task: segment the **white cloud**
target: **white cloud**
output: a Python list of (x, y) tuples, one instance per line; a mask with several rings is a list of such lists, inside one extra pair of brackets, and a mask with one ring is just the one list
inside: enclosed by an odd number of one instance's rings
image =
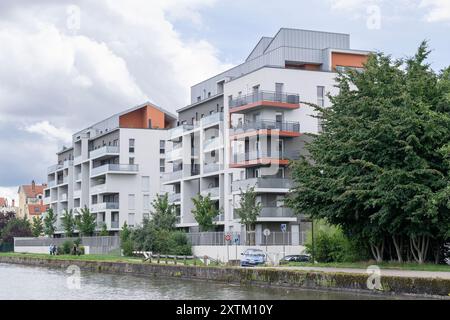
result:
[(11, 201), (12, 200), (14, 199), (16, 207), (18, 204), (18, 193), (17, 193), (19, 186), (5, 187), (0, 186), (0, 197), (5, 197), (7, 198), (10, 205), (12, 204)]
[[(73, 132), (125, 109), (149, 100), (173, 112), (189, 103), (190, 86), (229, 67), (219, 61), (216, 49), (204, 39), (185, 39), (174, 27), (172, 20), (182, 20), (202, 29), (201, 9), (215, 4), (216, 0), (102, 0), (98, 1), (78, 0), (45, 0), (40, 2), (26, 0), (14, 2), (0, 2), (0, 84), (0, 147), (4, 150), (9, 150), (10, 157), (0, 158), (0, 187), (24, 183), (32, 179), (39, 181), (45, 178), (46, 167), (56, 161), (57, 141), (67, 142)], [(68, 29), (68, 5), (76, 4), (80, 9), (80, 30)]]
[(435, 22), (450, 21), (450, 0), (422, 0), (419, 6), (421, 8), (428, 8), (429, 12), (425, 16), (425, 20), (428, 22)]
[(66, 143), (70, 143), (72, 135), (68, 129), (64, 128), (58, 128), (54, 126), (47, 121), (42, 121), (31, 125), (24, 128), (25, 131), (32, 133), (36, 133), (43, 136), (48, 139), (51, 140), (61, 141)]

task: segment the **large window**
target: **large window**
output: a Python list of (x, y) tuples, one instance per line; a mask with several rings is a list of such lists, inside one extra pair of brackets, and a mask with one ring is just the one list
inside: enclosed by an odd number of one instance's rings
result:
[(165, 154), (165, 142), (164, 140), (160, 140), (160, 154)]
[(150, 210), (150, 196), (148, 195), (144, 195), (143, 198), (143, 210), (147, 210), (146, 211)]
[(164, 159), (160, 159), (160, 173), (164, 173), (165, 171), (165, 161)]

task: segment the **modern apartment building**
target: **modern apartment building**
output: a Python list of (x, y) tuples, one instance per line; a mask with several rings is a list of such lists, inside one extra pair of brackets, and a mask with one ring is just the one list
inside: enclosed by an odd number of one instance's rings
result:
[[(167, 129), (172, 127), (176, 122), (176, 116), (150, 103), (146, 103), (112, 116), (80, 131), (73, 135), (72, 146), (65, 148), (57, 153), (57, 163), (47, 170), (48, 186), (45, 190), (44, 202), (49, 205), (60, 219), (65, 210), (73, 210), (74, 214), (79, 214), (82, 208), (86, 207), (96, 215), (97, 226), (99, 230), (105, 224), (111, 234), (116, 234), (126, 221), (130, 227), (142, 222), (143, 218), (150, 214), (151, 202), (161, 189), (160, 180), (160, 173), (164, 172), (165, 160), (165, 142), (169, 137)], [(57, 228), (59, 233), (64, 232), (59, 218)]]
[(305, 151), (306, 133), (320, 133), (321, 123), (314, 109), (304, 102), (326, 106), (330, 105), (326, 94), (336, 95), (335, 81), (336, 71), (348, 68), (361, 68), (370, 52), (350, 49), (350, 35), (342, 34), (282, 28), (274, 37), (263, 37), (242, 64), (195, 85), (191, 89), (191, 104), (178, 110), (178, 126), (170, 130), (167, 145), (168, 152), (166, 159), (168, 172), (163, 175), (164, 190), (170, 191), (170, 200), (176, 205), (179, 218), (178, 227), (194, 232), (199, 229), (191, 212), (193, 205), (191, 199), (199, 193), (205, 195), (209, 193), (223, 213), (216, 219), (217, 230), (232, 231), (242, 231), (243, 227), (235, 213), (238, 206), (241, 191), (254, 186), (263, 209), (256, 225), (257, 243), (262, 237), (262, 230), (280, 231), (280, 224), (287, 225), (288, 230), (296, 234), (307, 226), (300, 217), (294, 216), (292, 211), (282, 203), (292, 184), (290, 177), (289, 161), (296, 159)]

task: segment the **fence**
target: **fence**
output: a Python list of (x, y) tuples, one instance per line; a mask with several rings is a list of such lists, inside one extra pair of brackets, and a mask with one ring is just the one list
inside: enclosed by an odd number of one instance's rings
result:
[(0, 252), (13, 252), (14, 250), (14, 244), (10, 243), (0, 243)]
[[(117, 236), (106, 236), (104, 237), (81, 237), (81, 244), (84, 246), (89, 248), (89, 254), (107, 254), (114, 250), (120, 249), (120, 238)], [(14, 238), (14, 247), (18, 250), (23, 250), (23, 248), (31, 248), (43, 247), (48, 248), (52, 244), (57, 246), (61, 246), (65, 241), (74, 241), (79, 238)]]
[[(198, 233), (187, 233), (186, 235), (190, 244), (193, 246), (223, 246), (228, 244), (231, 245), (245, 245), (247, 244), (267, 246), (298, 245), (303, 245), (306, 240), (306, 232), (271, 232), (269, 236), (265, 236), (260, 232), (200, 232)], [(226, 242), (225, 235), (229, 235), (230, 240)]]

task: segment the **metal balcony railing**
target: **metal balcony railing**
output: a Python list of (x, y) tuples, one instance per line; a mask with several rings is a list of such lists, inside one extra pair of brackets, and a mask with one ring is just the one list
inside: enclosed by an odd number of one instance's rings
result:
[(92, 159), (93, 159), (106, 155), (118, 155), (119, 153), (119, 146), (105, 146), (98, 149), (90, 151), (89, 153), (89, 157)]
[(244, 124), (239, 124), (233, 128), (229, 129), (231, 134), (236, 134), (254, 131), (257, 130), (275, 130), (293, 132), (300, 133), (300, 122), (291, 122), (289, 121), (285, 122), (281, 122), (270, 120), (261, 120), (259, 121), (253, 121), (242, 123)]
[(263, 177), (258, 178), (252, 178), (243, 180), (233, 181), (232, 184), (232, 191), (239, 191), (240, 189), (245, 190), (251, 187), (257, 188), (280, 189), (290, 189), (294, 186), (291, 179), (283, 178)]
[(230, 110), (239, 107), (244, 106), (248, 104), (264, 101), (283, 103), (292, 104), (299, 104), (300, 102), (299, 94), (284, 93), (280, 92), (266, 91), (259, 91), (243, 96), (238, 97), (229, 101), (229, 106)]

